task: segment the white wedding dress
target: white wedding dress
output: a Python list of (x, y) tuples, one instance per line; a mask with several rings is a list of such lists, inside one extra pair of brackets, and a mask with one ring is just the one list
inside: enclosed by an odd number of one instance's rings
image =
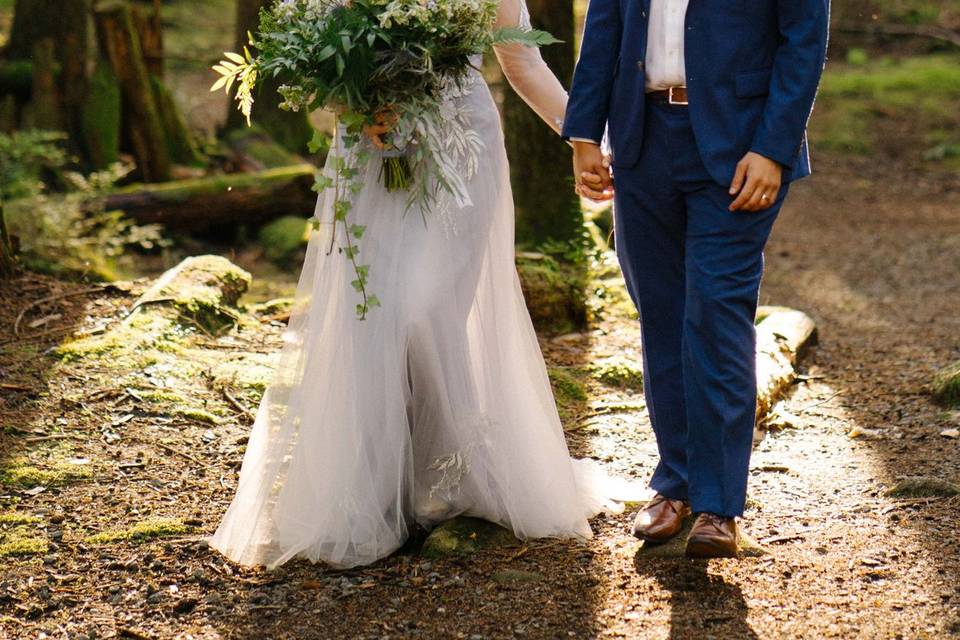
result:
[[(366, 169), (362, 189), (354, 198), (350, 222), (368, 226), (359, 248), (364, 262), (371, 264), (369, 288), (383, 303), (360, 322), (353, 311), (359, 296), (349, 283), (355, 278), (348, 259), (328, 250), (333, 232), (331, 196), (322, 194), (315, 213), (322, 225), (311, 236), (278, 368), (260, 404), (241, 469), (237, 494), (209, 544), (239, 564), (275, 567), (296, 556), (342, 568), (373, 562), (401, 547), (415, 521), (427, 527), (464, 513), (504, 525), (520, 538), (592, 536), (587, 518), (601, 511), (622, 511), (615, 499), (634, 489), (612, 480), (594, 463), (570, 458), (540, 349), (524, 301), (514, 263), (514, 210), (499, 114), (481, 74), (474, 71), (470, 89), (457, 100), (484, 144), (479, 167), (466, 184), (472, 204), (453, 212), (451, 225), (421, 218), (415, 210), (405, 215), (405, 193), (388, 193), (377, 180), (381, 162), (376, 153)], [(559, 131), (567, 95), (536, 49), (513, 44), (495, 49), (509, 83), (547, 123)], [(503, 0), (498, 17), (500, 25), (530, 26), (523, 0)]]

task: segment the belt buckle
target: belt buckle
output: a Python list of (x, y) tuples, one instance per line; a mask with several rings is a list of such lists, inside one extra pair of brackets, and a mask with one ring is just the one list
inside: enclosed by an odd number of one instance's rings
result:
[(684, 87), (668, 87), (668, 104), (673, 105), (688, 105), (688, 99), (683, 101), (675, 100), (674, 95), (674, 90), (682, 88)]

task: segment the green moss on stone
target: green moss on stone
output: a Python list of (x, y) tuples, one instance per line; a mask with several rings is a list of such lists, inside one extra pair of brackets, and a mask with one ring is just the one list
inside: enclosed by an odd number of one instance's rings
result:
[(191, 529), (178, 519), (166, 518), (153, 518), (136, 523), (128, 528), (110, 530), (89, 536), (84, 540), (89, 543), (100, 544), (129, 541), (134, 542), (144, 542), (154, 539), (186, 534)]
[(300, 248), (306, 245), (310, 226), (307, 219), (296, 216), (284, 216), (264, 225), (259, 232), (258, 237), (266, 257), (277, 264), (285, 265), (291, 262)]
[(584, 268), (579, 265), (561, 263), (551, 257), (532, 254), (536, 257), (520, 257), (517, 262), (517, 268), (527, 306), (534, 324), (539, 332), (555, 335), (584, 329), (587, 322), (586, 299), (587, 280)]
[(949, 407), (960, 407), (960, 361), (941, 369), (936, 375), (932, 387), (932, 393), (933, 397), (939, 404)]
[(589, 395), (585, 384), (578, 376), (575, 369), (563, 367), (550, 367), (548, 373), (562, 423), (566, 423), (581, 414), (585, 409)]
[(511, 532), (501, 526), (481, 519), (468, 517), (457, 517), (438, 526), (429, 534), (422, 547), (422, 554), (429, 558), (438, 558), (475, 553), (483, 549), (516, 546), (518, 542)]
[(610, 386), (637, 391), (643, 391), (643, 374), (642, 369), (635, 361), (619, 356), (615, 357), (592, 364), (589, 368), (592, 377), (603, 384)]
[(216, 415), (206, 410), (198, 408), (186, 407), (188, 408), (177, 409), (176, 414), (193, 420), (214, 425), (218, 424), (220, 420)]
[(900, 498), (915, 498), (948, 497), (960, 495), (960, 485), (943, 479), (922, 476), (904, 478), (886, 492), (887, 497)]

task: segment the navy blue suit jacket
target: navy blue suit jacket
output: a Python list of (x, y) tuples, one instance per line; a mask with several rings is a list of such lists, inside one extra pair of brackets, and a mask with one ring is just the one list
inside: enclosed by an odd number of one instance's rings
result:
[[(784, 182), (810, 174), (806, 129), (825, 61), (828, 34), (829, 0), (690, 0), (685, 20), (685, 62), (690, 115), (698, 148), (708, 172), (719, 184), (730, 185), (737, 163), (749, 149), (781, 163)], [(601, 140), (608, 125), (614, 166), (633, 166), (641, 153), (645, 103), (645, 60), (650, 0), (590, 0), (581, 50), (574, 77), (562, 133), (563, 137)]]

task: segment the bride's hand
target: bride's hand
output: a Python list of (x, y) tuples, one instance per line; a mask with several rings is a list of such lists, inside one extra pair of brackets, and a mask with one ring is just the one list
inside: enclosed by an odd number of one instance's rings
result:
[(385, 109), (375, 114), (373, 123), (364, 125), (363, 130), (364, 134), (368, 136), (376, 148), (382, 150), (388, 149), (389, 144), (382, 138), (392, 130), (398, 119), (396, 113), (389, 109)]

